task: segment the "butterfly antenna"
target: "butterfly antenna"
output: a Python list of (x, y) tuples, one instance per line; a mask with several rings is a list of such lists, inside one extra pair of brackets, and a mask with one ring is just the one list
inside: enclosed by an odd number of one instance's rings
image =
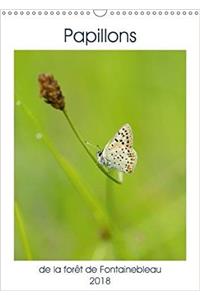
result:
[(95, 145), (87, 141), (85, 141), (86, 144), (98, 149), (99, 151), (100, 149), (99, 145)]

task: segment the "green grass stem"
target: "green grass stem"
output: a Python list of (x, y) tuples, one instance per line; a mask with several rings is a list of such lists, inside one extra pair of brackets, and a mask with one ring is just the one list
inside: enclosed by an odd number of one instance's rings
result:
[(24, 105), (26, 104), (21, 104), (22, 107), (27, 116), (31, 119), (38, 131), (42, 133), (42, 138), (44, 142), (59, 165), (63, 170), (64, 172), (75, 188), (82, 196), (87, 205), (90, 209), (92, 211), (93, 215), (98, 223), (102, 225), (106, 225), (110, 229), (109, 219), (106, 213), (101, 206), (96, 198), (89, 190), (86, 184), (76, 171), (74, 168), (66, 158), (61, 155), (51, 142), (47, 135), (41, 127), (41, 126), (38, 121), (38, 120), (29, 109)]
[(21, 240), (24, 250), (27, 260), (33, 260), (31, 250), (29, 243), (25, 226), (25, 221), (24, 223), (23, 216), (21, 210), (17, 201), (15, 201), (15, 212), (16, 220), (19, 230), (19, 232)]
[(123, 183), (119, 180), (110, 175), (104, 168), (104, 167), (100, 165), (97, 161), (96, 156), (95, 158), (91, 152), (90, 152), (85, 143), (80, 136), (80, 135), (73, 124), (73, 123), (70, 118), (68, 112), (67, 114), (66, 110), (63, 110), (64, 115), (68, 122), (75, 135), (79, 141), (90, 157), (95, 164), (109, 179), (118, 184), (119, 184)]
[[(123, 245), (124, 241), (121, 235), (120, 231), (111, 219), (106, 209), (101, 206), (97, 198), (91, 192), (88, 188), (86, 184), (73, 167), (68, 160), (59, 153), (50, 140), (47, 135), (42, 128), (37, 118), (33, 114), (30, 110), (25, 104), (21, 103), (21, 106), (26, 114), (32, 121), (38, 131), (38, 132), (42, 133), (42, 138), (49, 150), (72, 184), (82, 197), (88, 207), (92, 213), (98, 225), (102, 228), (106, 228), (111, 234), (111, 241), (117, 257), (117, 259), (124, 259), (126, 256), (126, 250)], [(109, 176), (107, 176), (107, 181), (108, 179), (112, 185), (113, 181), (109, 180)]]

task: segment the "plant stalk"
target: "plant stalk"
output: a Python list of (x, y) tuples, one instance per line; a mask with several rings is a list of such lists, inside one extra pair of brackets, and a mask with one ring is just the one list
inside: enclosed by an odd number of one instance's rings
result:
[(123, 183), (119, 180), (110, 175), (97, 161), (96, 159), (88, 149), (85, 143), (82, 139), (77, 131), (74, 126), (68, 114), (65, 109), (63, 111), (64, 115), (68, 122), (75, 135), (81, 144), (88, 154), (95, 164), (107, 177), (113, 181), (118, 184), (119, 184)]
[(26, 253), (27, 260), (33, 260), (31, 250), (28, 239), (27, 234), (25, 227), (25, 226), (21, 211), (17, 201), (15, 201), (15, 209), (16, 221), (18, 224), (20, 236), (22, 241), (22, 246), (23, 244), (25, 255)]
[(45, 134), (43, 129), (41, 127), (37, 119), (25, 104), (21, 104), (21, 106), (26, 114), (27, 114), (32, 121), (39, 132), (42, 132), (42, 139), (57, 162), (63, 170), (75, 188), (83, 197), (83, 198), (92, 212), (94, 217), (99, 225), (101, 226), (105, 226), (111, 230), (112, 230), (109, 218), (105, 210), (106, 209), (103, 209), (99, 203), (98, 199), (89, 191), (86, 185), (80, 177), (74, 168), (66, 158), (61, 155), (51, 142), (47, 135)]

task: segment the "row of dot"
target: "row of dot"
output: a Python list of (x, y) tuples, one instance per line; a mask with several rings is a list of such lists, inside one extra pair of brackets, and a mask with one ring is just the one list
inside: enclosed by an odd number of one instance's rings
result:
[(10, 11), (6, 12), (7, 11), (2, 11), (2, 15), (6, 15), (6, 14), (10, 15), (14, 14), (15, 15), (37, 15), (66, 15), (66, 14), (70, 15), (74, 14), (75, 15), (90, 15), (91, 12), (89, 11), (67, 11), (69, 12), (63, 11), (18, 11), (13, 11), (15, 12)]
[(116, 12), (112, 11), (111, 10), (110, 15), (133, 15), (131, 14), (138, 15), (197, 15), (200, 13), (197, 11), (166, 11), (168, 10), (162, 11), (145, 11), (141, 10), (143, 11), (121, 11), (123, 12), (117, 11)]
[[(181, 10), (175, 11), (166, 11), (168, 10), (162, 11), (158, 11), (154, 10), (152, 11), (146, 10), (148, 11), (141, 10), (143, 11), (136, 11), (138, 10), (133, 11), (129, 10), (130, 11), (110, 11), (109, 14), (113, 16), (114, 15), (199, 15), (199, 11), (184, 11), (186, 10), (180, 11)], [(6, 14), (10, 15), (14, 14), (15, 15), (41, 15), (67, 15), (65, 14), (72, 15), (89, 15), (92, 13), (89, 11), (13, 11), (15, 12), (11, 11), (5, 12), (7, 11), (2, 11), (2, 15), (6, 15)]]

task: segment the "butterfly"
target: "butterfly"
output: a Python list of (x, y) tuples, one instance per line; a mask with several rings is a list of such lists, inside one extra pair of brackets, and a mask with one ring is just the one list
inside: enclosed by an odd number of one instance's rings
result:
[(137, 161), (137, 154), (135, 150), (133, 148), (133, 135), (131, 127), (129, 124), (124, 124), (119, 130), (112, 139), (108, 142), (103, 150), (97, 152), (97, 157), (98, 163), (105, 166), (109, 168), (114, 168), (121, 172), (127, 173), (131, 173), (134, 169), (136, 165)]

